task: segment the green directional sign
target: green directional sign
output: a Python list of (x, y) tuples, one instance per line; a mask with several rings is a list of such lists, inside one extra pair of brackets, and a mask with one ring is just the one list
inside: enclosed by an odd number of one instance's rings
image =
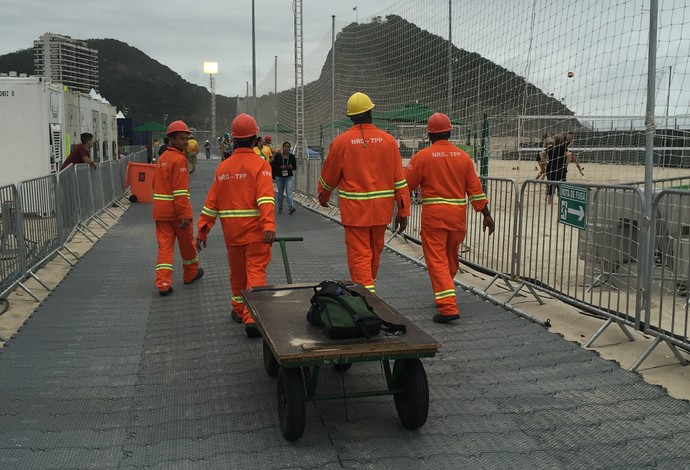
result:
[(559, 213), (558, 218), (559, 222), (576, 228), (580, 230), (584, 230), (586, 226), (587, 216), (588, 189), (583, 187), (567, 185), (563, 184), (560, 188), (559, 201)]

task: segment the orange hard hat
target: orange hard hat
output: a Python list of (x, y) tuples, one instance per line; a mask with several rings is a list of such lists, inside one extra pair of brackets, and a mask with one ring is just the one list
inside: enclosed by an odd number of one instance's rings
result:
[(267, 142), (272, 142), (272, 139), (270, 135), (266, 135), (264, 138), (264, 141)]
[(166, 135), (170, 135), (176, 132), (182, 132), (191, 133), (187, 125), (181, 120), (179, 120), (171, 122), (166, 131)]
[(442, 113), (435, 113), (429, 118), (427, 126), (428, 133), (440, 133), (450, 131), (452, 127), (451, 121), (447, 115)]
[(248, 114), (242, 113), (233, 120), (231, 126), (231, 134), (233, 138), (239, 138), (239, 139), (251, 137), (257, 135), (259, 131), (259, 127), (255, 119)]

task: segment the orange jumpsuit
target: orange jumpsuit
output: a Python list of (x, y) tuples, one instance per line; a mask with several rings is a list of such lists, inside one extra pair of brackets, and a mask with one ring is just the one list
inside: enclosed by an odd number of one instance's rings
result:
[(158, 250), (155, 283), (159, 291), (167, 291), (172, 285), (173, 263), (175, 240), (177, 240), (183, 263), (183, 279), (185, 283), (191, 282), (196, 276), (199, 263), (193, 235), (193, 223), (184, 228), (179, 227), (181, 219), (189, 219), (193, 222), (193, 211), (190, 203), (189, 180), (186, 156), (182, 152), (170, 146), (157, 160), (153, 182), (153, 218), (156, 222), (156, 235), (158, 243)]
[(275, 231), (274, 196), (271, 167), (269, 163), (255, 154), (251, 148), (238, 148), (230, 157), (220, 163), (217, 169), (202, 212), (198, 219), (198, 239), (204, 241), (219, 216), (225, 241), (230, 269), (230, 281), (232, 293), (232, 307), (245, 324), (255, 323), (245, 306), (240, 292), (245, 289), (266, 284), (266, 269), (271, 259), (271, 245), (263, 242), (264, 231)]
[(389, 134), (379, 129), (374, 124), (357, 124), (333, 140), (324, 163), (318, 185), (319, 203), (326, 204), (335, 188), (339, 188), (339, 205), (344, 228), (349, 270), (352, 281), (362, 284), (371, 291), (375, 293), (375, 284), (387, 225), (392, 221), (394, 206), (397, 201), (397, 215), (407, 217), (410, 212), (410, 197), (396, 140)]
[(488, 202), (480, 181), (476, 174), (472, 160), (466, 153), (447, 140), (440, 140), (415, 154), (406, 168), (406, 178), (410, 188), (415, 189), (421, 185), (423, 210), (422, 208), (421, 231), (423, 251), (425, 257), (437, 307), (441, 315), (454, 315), (459, 313), (456, 301), (455, 286), (453, 280), (459, 268), (459, 248), (466, 235), (466, 208), (469, 201), (477, 212), (482, 211)]

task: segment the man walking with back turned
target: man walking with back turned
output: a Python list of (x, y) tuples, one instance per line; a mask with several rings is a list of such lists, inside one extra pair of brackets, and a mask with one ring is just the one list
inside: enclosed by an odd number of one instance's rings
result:
[(355, 125), (334, 139), (324, 162), (318, 186), (319, 203), (326, 207), (333, 190), (339, 186), (339, 203), (344, 229), (349, 271), (352, 280), (363, 285), (373, 293), (387, 226), (392, 218), (394, 207), (397, 202), (396, 230), (404, 231), (410, 211), (410, 197), (396, 140), (389, 134), (377, 128), (372, 122), (372, 111), (374, 104), (366, 94), (359, 92), (352, 94), (347, 103), (347, 114)]

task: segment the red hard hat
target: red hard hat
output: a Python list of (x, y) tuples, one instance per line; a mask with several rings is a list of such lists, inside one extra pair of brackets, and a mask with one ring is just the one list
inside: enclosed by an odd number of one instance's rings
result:
[(452, 127), (451, 121), (447, 115), (442, 113), (434, 113), (429, 119), (427, 125), (428, 133), (440, 133), (450, 131)]
[(267, 142), (272, 142), (272, 139), (270, 135), (266, 135), (264, 138), (264, 141)]
[(190, 133), (190, 131), (187, 125), (181, 120), (179, 120), (171, 122), (166, 131), (166, 135), (170, 135), (176, 132), (183, 132)]
[(231, 126), (231, 133), (232, 137), (241, 139), (251, 137), (257, 135), (259, 131), (259, 127), (253, 117), (247, 114), (242, 113), (233, 120)]

